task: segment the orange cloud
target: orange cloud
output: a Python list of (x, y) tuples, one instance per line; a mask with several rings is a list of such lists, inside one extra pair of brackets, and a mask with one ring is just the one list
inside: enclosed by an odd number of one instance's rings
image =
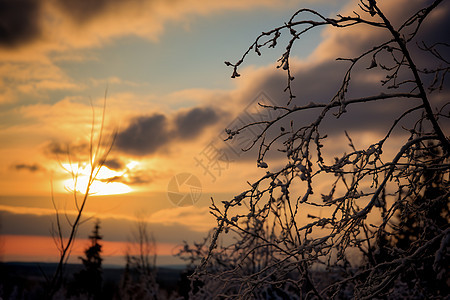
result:
[(46, 59), (40, 61), (22, 62), (10, 62), (0, 63), (0, 91), (0, 103), (16, 102), (20, 94), (24, 94), (28, 96), (41, 97), (45, 96), (47, 91), (58, 90), (80, 90), (84, 88), (83, 85), (76, 83), (72, 80), (58, 67)]
[(1, 81), (0, 83), (0, 87), (2, 87), (2, 91), (0, 91), (0, 104), (4, 104), (16, 102), (17, 98), (17, 95), (15, 91), (10, 87), (5, 86)]

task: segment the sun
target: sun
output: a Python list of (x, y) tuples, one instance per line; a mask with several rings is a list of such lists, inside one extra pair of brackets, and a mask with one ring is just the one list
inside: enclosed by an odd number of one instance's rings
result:
[[(96, 180), (91, 185), (89, 189), (89, 194), (101, 196), (106, 195), (113, 195), (129, 193), (134, 190), (125, 183), (115, 181), (124, 176), (124, 173), (112, 170), (105, 166), (102, 166), (96, 177)], [(77, 170), (78, 176), (76, 180), (68, 179), (63, 181), (64, 190), (75, 191), (82, 193), (85, 193), (87, 189), (91, 169), (89, 164), (75, 165), (77, 164), (63, 164), (63, 167), (67, 170)]]

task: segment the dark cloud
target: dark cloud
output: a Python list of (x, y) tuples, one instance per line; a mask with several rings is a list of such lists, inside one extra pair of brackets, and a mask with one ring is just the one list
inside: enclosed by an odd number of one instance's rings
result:
[(88, 144), (83, 142), (75, 143), (64, 143), (56, 141), (51, 141), (45, 145), (43, 150), (46, 155), (53, 156), (65, 156), (70, 155), (71, 159), (75, 159), (81, 156), (87, 156), (89, 153), (89, 149)]
[(11, 49), (25, 45), (35, 40), (43, 38), (43, 29), (47, 26), (55, 26), (51, 23), (61, 23), (60, 17), (71, 22), (78, 26), (95, 19), (106, 13), (111, 13), (111, 8), (117, 11), (118, 16), (130, 6), (135, 7), (144, 2), (144, 0), (129, 0), (125, 1), (119, 0), (95, 0), (91, 1), (83, 0), (0, 0), (0, 47)]
[(105, 161), (104, 166), (112, 170), (119, 170), (124, 168), (124, 164), (118, 159), (114, 158), (113, 159), (109, 159)]
[(58, 7), (69, 17), (78, 22), (84, 22), (98, 15), (110, 7), (110, 6), (120, 4), (121, 1), (113, 0), (99, 0), (91, 1), (69, 0), (56, 0), (55, 2)]
[(115, 146), (120, 150), (127, 153), (140, 156), (153, 153), (159, 150), (171, 141), (169, 123), (165, 115), (157, 114), (146, 117), (138, 117), (132, 121), (128, 128), (118, 133), (116, 140)]
[(0, 0), (0, 47), (13, 48), (32, 41), (40, 36), (41, 30), (39, 22), (39, 19), (41, 11), (41, 1), (35, 0)]
[(134, 170), (126, 169), (121, 175), (110, 177), (111, 178), (97, 179), (103, 182), (108, 183), (114, 182), (123, 183), (127, 185), (137, 185), (148, 184), (153, 182), (162, 175), (160, 170), (157, 171), (152, 169), (144, 169)]
[(68, 146), (63, 144), (59, 142), (51, 141), (53, 142), (49, 142), (44, 148), (45, 153), (52, 155), (60, 155), (67, 154), (68, 152)]
[(98, 179), (101, 181), (107, 183), (116, 182), (123, 183), (129, 185), (135, 185), (148, 184), (152, 182), (153, 182), (154, 178), (153, 177), (138, 175), (125, 176), (121, 175), (123, 176), (116, 176), (108, 178), (102, 179)]
[[(405, 110), (421, 104), (419, 99), (399, 98), (350, 105), (346, 107), (347, 112), (337, 119), (338, 108), (332, 109), (323, 120), (319, 130), (322, 135), (335, 136), (343, 135), (344, 131), (349, 132), (352, 136), (356, 134), (385, 134), (389, 130), (393, 123)], [(291, 105), (304, 106), (311, 102), (318, 103), (328, 103), (336, 93), (345, 73), (347, 65), (342, 62), (327, 62), (301, 70), (294, 70), (295, 79), (293, 85), (297, 97)], [(227, 145), (221, 145), (221, 150), (230, 153), (230, 157), (241, 161), (245, 160), (256, 161), (259, 143), (249, 151), (243, 153), (241, 149), (246, 147), (263, 131), (263, 126), (253, 126), (244, 130), (232, 140), (226, 141)], [(286, 77), (278, 72), (269, 75), (255, 87), (252, 92), (255, 96), (264, 91), (269, 99), (266, 104), (286, 105), (288, 97), (283, 91), (286, 84)], [(281, 127), (288, 130), (292, 119), (295, 130), (309, 125), (317, 119), (323, 109), (319, 108), (293, 113), (284, 120), (279, 121), (265, 134), (266, 140), (270, 140), (281, 133)], [(349, 99), (386, 93), (396, 92), (380, 86), (380, 82), (360, 79), (364, 76), (363, 69), (355, 70), (352, 76), (353, 80), (349, 90)], [(396, 138), (409, 133), (401, 127), (410, 128), (420, 115), (412, 114), (397, 125), (396, 130), (391, 134)], [(249, 118), (246, 110), (257, 107), (257, 103), (253, 102), (250, 107), (244, 107), (250, 97), (243, 100), (243, 112), (231, 124), (242, 126), (255, 120)], [(276, 151), (276, 149), (283, 149), (282, 140), (273, 145), (268, 157), (273, 159), (282, 158), (286, 154)], [(444, 97), (432, 102), (438, 107), (442, 106), (448, 98)], [(232, 155), (230, 148), (241, 156)]]
[(154, 181), (154, 178), (146, 177), (147, 176), (142, 176), (136, 175), (138, 176), (132, 176), (127, 179), (125, 183), (131, 185), (137, 185), (148, 184)]
[(171, 123), (165, 115), (159, 114), (143, 117), (139, 117), (133, 120), (127, 128), (118, 133), (115, 145), (117, 149), (129, 154), (141, 156), (151, 154), (161, 150), (172, 142), (178, 140), (194, 139), (200, 135), (206, 127), (216, 124), (222, 118), (222, 112), (217, 111), (210, 107), (202, 108), (197, 107), (186, 111), (181, 112), (175, 115)]
[(115, 176), (113, 177), (101, 179), (98, 179), (99, 181), (107, 183), (116, 182), (123, 182), (125, 178), (124, 176)]
[[(171, 118), (159, 113), (148, 116), (140, 116), (133, 119), (127, 127), (118, 133), (114, 145), (115, 149), (125, 153), (138, 156), (142, 156), (161, 151), (173, 141), (193, 139), (201, 135), (205, 128), (215, 124), (223, 118), (224, 112), (208, 107), (196, 107), (191, 109), (177, 113)], [(74, 160), (85, 157), (89, 154), (89, 148), (87, 143), (70, 143), (70, 144), (54, 141), (47, 143), (44, 147), (44, 153), (50, 156), (60, 156), (63, 158), (68, 155)], [(116, 170), (124, 168), (124, 164), (117, 157), (106, 161), (105, 166), (111, 169)], [(142, 179), (142, 182), (148, 182), (147, 179)], [(137, 177), (135, 182), (141, 181)]]
[(24, 170), (29, 171), (35, 173), (33, 172), (43, 171), (44, 169), (44, 168), (37, 164), (16, 164), (12, 166), (15, 170), (20, 171)]
[(195, 137), (201, 133), (204, 128), (215, 123), (220, 119), (220, 115), (216, 111), (209, 107), (203, 108), (198, 107), (185, 112), (179, 113), (175, 119), (175, 124), (177, 128), (177, 132), (180, 138), (185, 139)]

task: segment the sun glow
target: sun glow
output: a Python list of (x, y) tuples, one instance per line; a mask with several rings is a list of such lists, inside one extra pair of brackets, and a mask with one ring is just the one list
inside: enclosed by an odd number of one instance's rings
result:
[[(103, 166), (99, 171), (94, 182), (93, 182), (89, 188), (89, 194), (94, 195), (111, 195), (128, 193), (133, 191), (133, 189), (124, 183), (118, 182), (122, 178), (127, 177), (124, 173), (112, 170), (105, 166)], [(84, 193), (87, 191), (89, 179), (91, 172), (91, 168), (89, 164), (84, 164), (80, 165), (74, 164), (63, 164), (63, 167), (70, 172), (74, 172), (76, 179), (68, 179), (63, 181), (64, 190), (72, 191), (76, 190), (77, 192)]]
[(135, 168), (140, 165), (140, 163), (136, 161), (133, 161), (129, 162), (126, 166), (129, 170), (130, 168), (130, 170)]

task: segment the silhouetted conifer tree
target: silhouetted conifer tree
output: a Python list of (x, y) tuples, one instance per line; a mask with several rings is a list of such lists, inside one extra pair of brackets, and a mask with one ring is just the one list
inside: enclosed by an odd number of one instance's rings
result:
[(98, 244), (102, 237), (99, 233), (100, 227), (100, 220), (96, 221), (94, 229), (89, 237), (91, 244), (85, 251), (85, 257), (79, 257), (82, 261), (84, 268), (78, 273), (74, 274), (74, 282), (71, 289), (71, 293), (77, 295), (86, 294), (91, 299), (100, 299), (102, 287), (102, 264), (101, 251), (102, 245)]

